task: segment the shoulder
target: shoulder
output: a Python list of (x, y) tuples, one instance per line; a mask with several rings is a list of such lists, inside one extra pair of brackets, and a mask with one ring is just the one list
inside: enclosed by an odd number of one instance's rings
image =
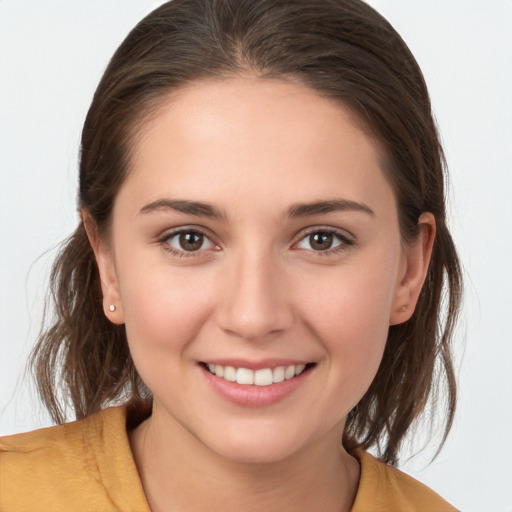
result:
[(89, 509), (106, 510), (125, 510), (115, 498), (117, 488), (124, 482), (130, 482), (132, 489), (139, 484), (126, 433), (126, 412), (124, 408), (111, 408), (83, 420), (17, 435), (0, 438), (0, 511), (48, 510), (53, 512), (78, 509), (86, 505)]
[[(48, 465), (66, 461), (67, 465), (80, 466), (86, 461), (89, 453), (88, 445), (103, 434), (104, 427), (120, 421), (123, 415), (122, 408), (113, 408), (94, 415), (86, 419), (65, 424), (0, 438), (0, 452), (1, 456), (0, 463), (4, 465), (10, 463), (10, 469), (22, 468), (26, 465), (44, 461), (44, 469), (48, 471)], [(74, 456), (67, 460), (70, 453)]]
[(387, 511), (400, 512), (457, 512), (456, 508), (452, 506), (430, 488), (403, 472), (378, 460), (367, 452), (358, 452), (356, 456), (360, 462), (361, 474), (359, 486), (352, 512), (383, 512)]

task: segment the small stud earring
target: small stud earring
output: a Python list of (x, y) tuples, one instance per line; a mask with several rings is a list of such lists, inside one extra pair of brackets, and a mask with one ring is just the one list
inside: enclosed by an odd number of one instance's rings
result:
[(109, 307), (110, 312), (114, 312), (116, 310), (116, 306), (112, 304)]
[(403, 312), (407, 311), (408, 307), (407, 305), (406, 305), (402, 307), (401, 310)]

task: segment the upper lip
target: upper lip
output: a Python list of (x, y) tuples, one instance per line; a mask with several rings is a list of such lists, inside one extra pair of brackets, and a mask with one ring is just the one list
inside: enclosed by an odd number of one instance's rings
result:
[(200, 361), (205, 364), (218, 365), (226, 367), (229, 366), (236, 368), (244, 368), (253, 370), (257, 370), (267, 368), (274, 368), (282, 366), (287, 367), (287, 366), (304, 364), (306, 365), (312, 362), (310, 361), (294, 359), (272, 358), (273, 359), (257, 360), (235, 359), (211, 359)]

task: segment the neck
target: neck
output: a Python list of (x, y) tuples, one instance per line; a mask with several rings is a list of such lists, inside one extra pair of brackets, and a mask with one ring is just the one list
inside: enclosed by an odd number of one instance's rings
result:
[(247, 512), (266, 510), (321, 510), (325, 512), (338, 512), (349, 511), (354, 500), (359, 480), (359, 466), (357, 460), (347, 454), (341, 446), (339, 428), (320, 442), (309, 446), (285, 459), (271, 462), (243, 462), (230, 460), (215, 453), (179, 425), (164, 424), (159, 415), (154, 414), (131, 433), (130, 440), (135, 460), (146, 496), (152, 512), (169, 512), (173, 511), (202, 512), (206, 510), (227, 512), (243, 510)]

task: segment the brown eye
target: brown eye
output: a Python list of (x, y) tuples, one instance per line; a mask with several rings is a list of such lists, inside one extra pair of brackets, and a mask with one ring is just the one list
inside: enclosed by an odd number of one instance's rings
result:
[(181, 233), (179, 236), (179, 244), (182, 249), (186, 251), (196, 251), (200, 249), (203, 244), (204, 238), (204, 234), (197, 232), (189, 232), (185, 233)]
[(170, 235), (165, 239), (165, 243), (177, 252), (185, 253), (196, 252), (214, 247), (214, 245), (208, 237), (202, 232), (195, 230), (188, 230), (186, 231), (180, 231)]
[(319, 251), (327, 250), (331, 248), (333, 243), (334, 237), (333, 233), (323, 232), (318, 232), (313, 234), (309, 235), (309, 242), (312, 249)]
[(351, 240), (343, 234), (336, 231), (320, 230), (311, 232), (302, 238), (297, 245), (298, 248), (318, 252), (328, 252), (347, 245), (351, 245)]

